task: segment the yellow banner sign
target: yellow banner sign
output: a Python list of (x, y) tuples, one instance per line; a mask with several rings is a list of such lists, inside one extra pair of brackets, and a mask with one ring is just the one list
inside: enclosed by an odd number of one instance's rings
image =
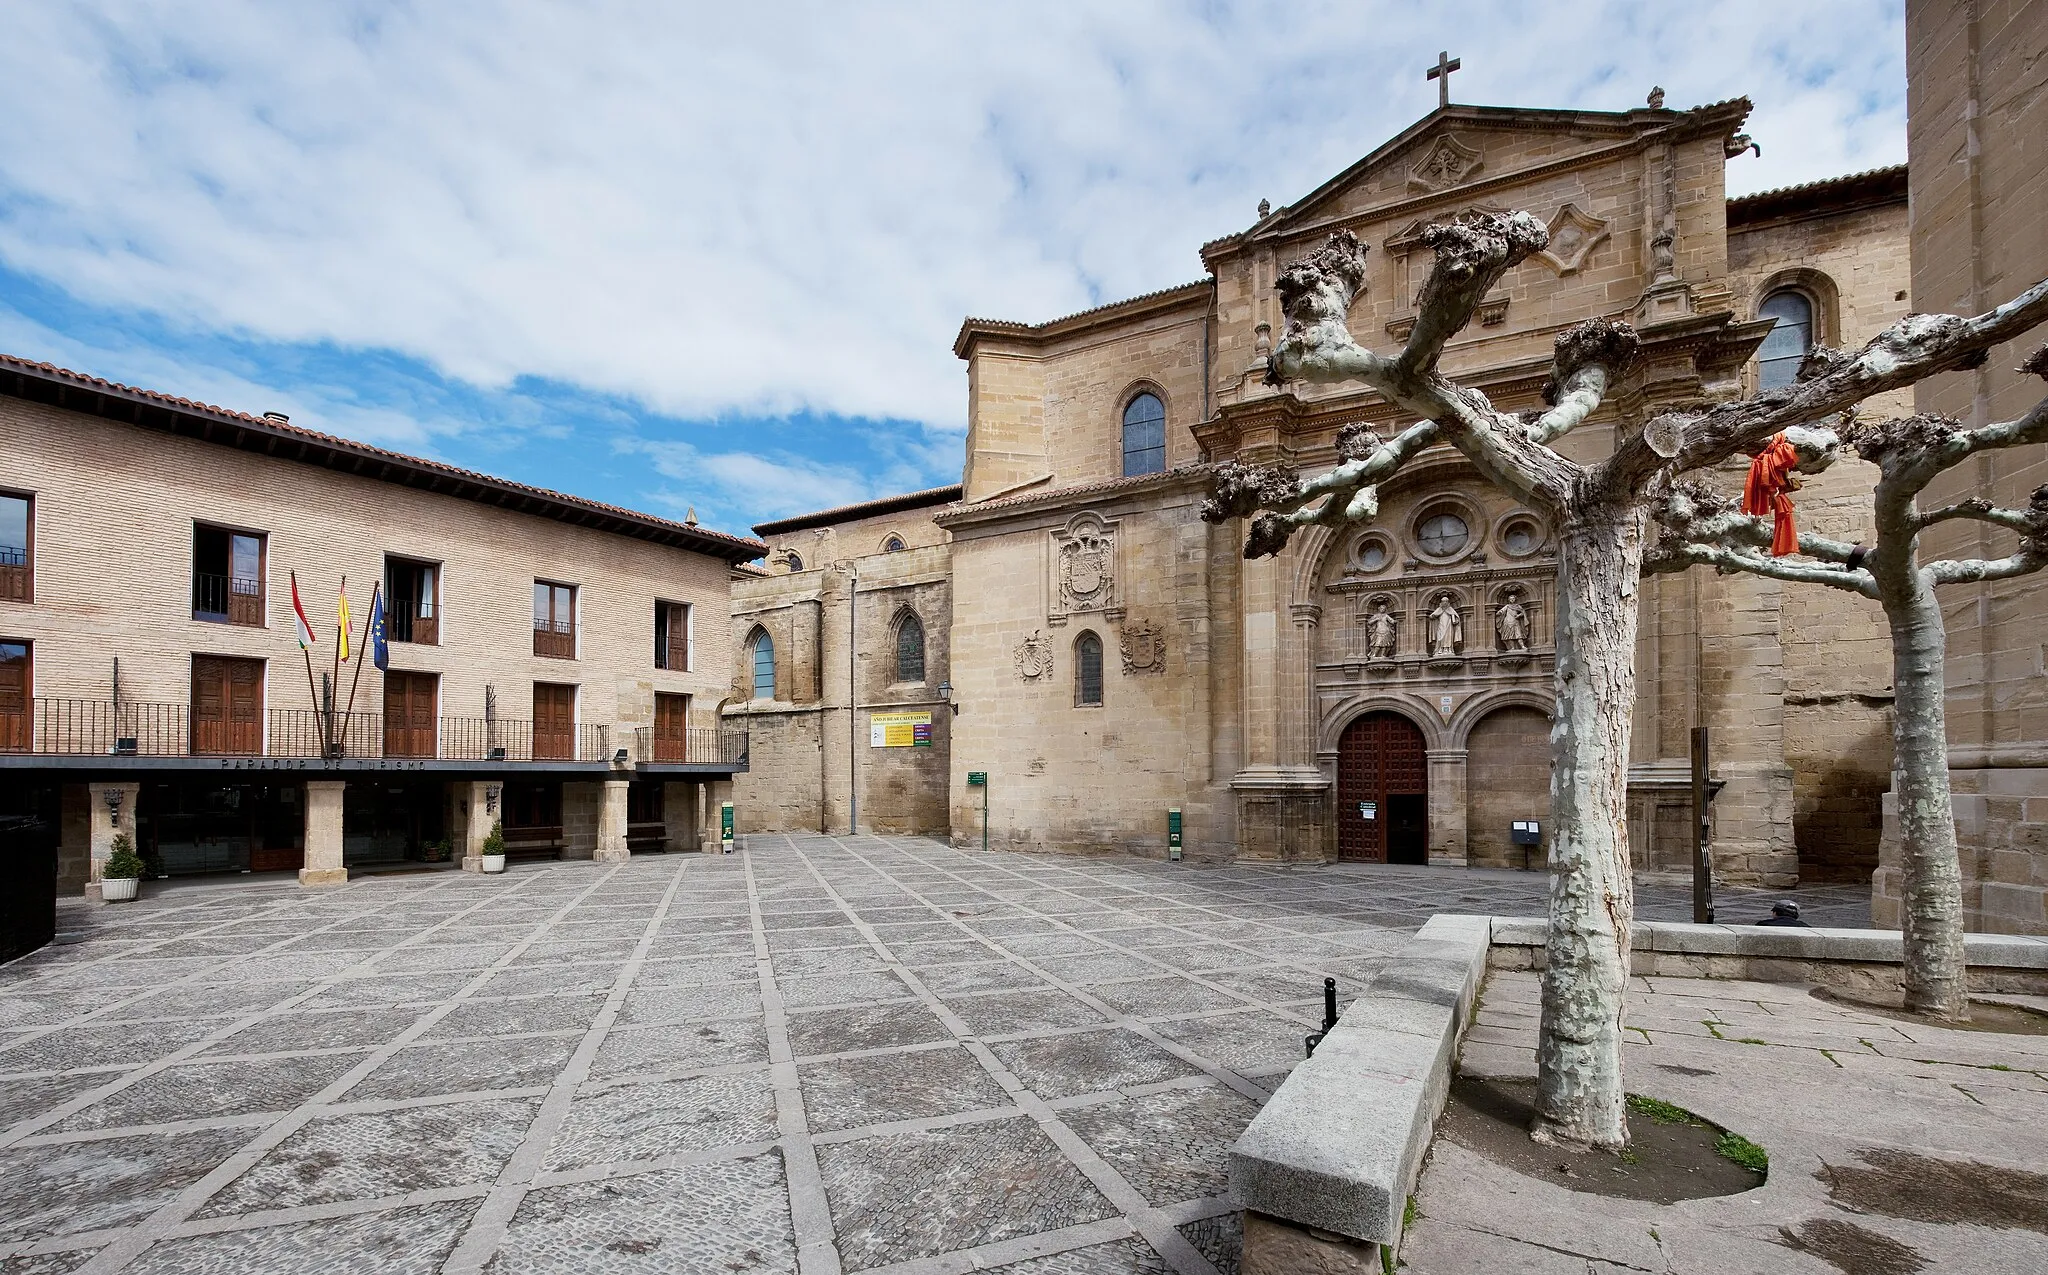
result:
[(929, 747), (932, 717), (929, 711), (894, 713), (875, 713), (870, 716), (871, 747)]

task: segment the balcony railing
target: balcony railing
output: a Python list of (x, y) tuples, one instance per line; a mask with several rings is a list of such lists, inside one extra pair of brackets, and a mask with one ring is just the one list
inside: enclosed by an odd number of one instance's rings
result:
[(263, 623), (263, 586), (260, 578), (195, 573), (192, 577), (192, 606), (194, 619), (239, 625), (260, 627)]
[(536, 618), (534, 625), (533, 651), (536, 656), (570, 659), (575, 658), (575, 633), (573, 621), (549, 621)]
[(749, 737), (746, 731), (730, 731), (708, 728), (687, 730), (678, 735), (673, 732), (659, 734), (651, 727), (635, 728), (635, 761), (665, 764), (678, 763), (713, 763), (742, 770), (749, 770)]
[(25, 602), (29, 600), (30, 578), (26, 547), (0, 546), (0, 601)]
[(237, 756), (318, 759), (432, 758), (487, 762), (573, 761), (600, 762), (613, 758), (609, 725), (579, 724), (564, 730), (536, 732), (531, 721), (449, 717), (438, 718), (430, 741), (425, 726), (389, 727), (381, 714), (269, 709), (260, 721), (206, 722), (197, 740), (189, 706), (181, 704), (35, 697), (27, 732), (0, 736), (23, 745), (8, 750), (44, 755)]
[(387, 641), (432, 645), (438, 644), (438, 616), (431, 611), (421, 615), (417, 601), (399, 599), (391, 602), (387, 609)]

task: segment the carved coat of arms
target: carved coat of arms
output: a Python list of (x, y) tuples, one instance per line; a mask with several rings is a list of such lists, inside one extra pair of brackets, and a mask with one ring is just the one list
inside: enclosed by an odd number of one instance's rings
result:
[(1060, 548), (1060, 584), (1064, 610), (1102, 609), (1113, 605), (1114, 585), (1113, 564), (1114, 542), (1108, 534), (1082, 533), (1064, 542)]
[(1123, 627), (1120, 638), (1123, 671), (1128, 674), (1142, 672), (1162, 672), (1165, 665), (1165, 640), (1163, 632), (1159, 626), (1147, 620)]
[(1033, 681), (1050, 675), (1053, 670), (1053, 656), (1050, 641), (1035, 631), (1016, 645), (1013, 654), (1014, 665), (1020, 677), (1027, 681)]

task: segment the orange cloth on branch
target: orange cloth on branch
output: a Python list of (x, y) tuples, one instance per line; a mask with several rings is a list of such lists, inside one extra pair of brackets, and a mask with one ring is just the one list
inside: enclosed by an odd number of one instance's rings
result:
[(1797, 451), (1781, 432), (1774, 435), (1764, 450), (1754, 457), (1745, 484), (1742, 503), (1743, 513), (1755, 516), (1770, 513), (1774, 519), (1771, 551), (1774, 557), (1797, 553), (1799, 547), (1790, 492), (1799, 488), (1793, 472), (1798, 464)]

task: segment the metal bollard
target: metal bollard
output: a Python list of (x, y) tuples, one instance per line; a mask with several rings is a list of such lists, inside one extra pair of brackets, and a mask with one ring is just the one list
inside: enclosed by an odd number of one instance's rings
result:
[(1312, 1058), (1316, 1048), (1338, 1022), (1336, 983), (1334, 977), (1326, 977), (1324, 981), (1324, 1018), (1322, 1030), (1305, 1036), (1305, 1049), (1307, 1057)]

